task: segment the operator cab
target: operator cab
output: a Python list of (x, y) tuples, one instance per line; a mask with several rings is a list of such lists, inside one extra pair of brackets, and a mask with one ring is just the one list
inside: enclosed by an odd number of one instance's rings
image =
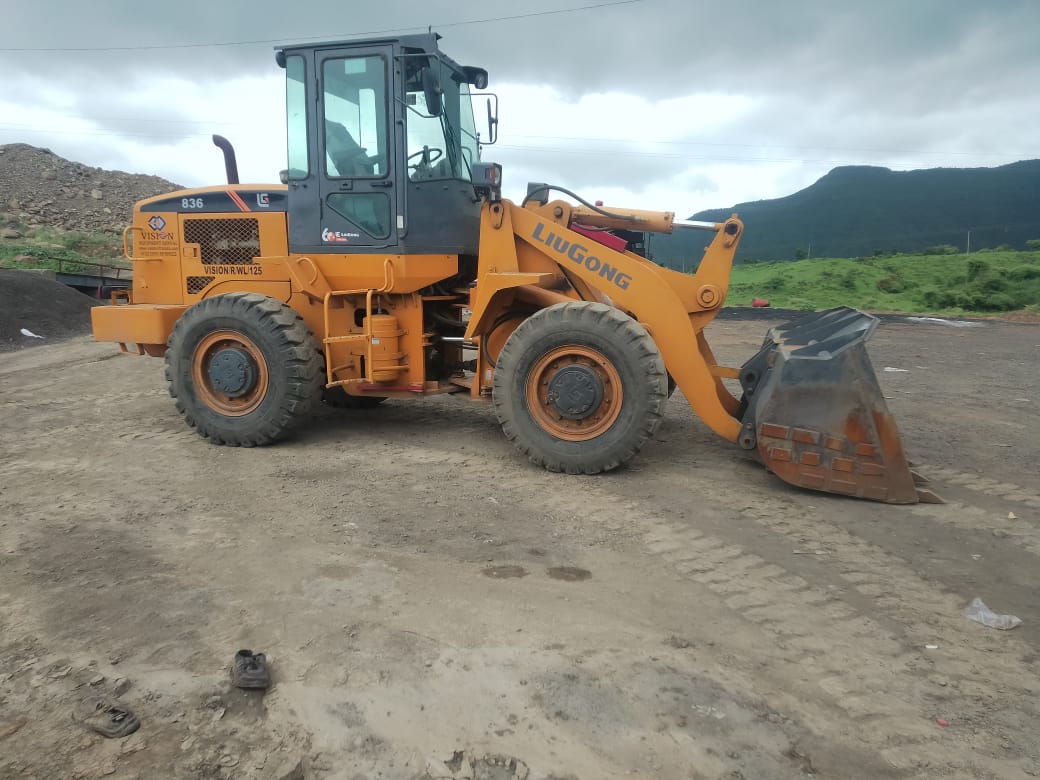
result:
[[(475, 129), (470, 87), (486, 88), (487, 71), (458, 65), (439, 51), (435, 34), (353, 43), (349, 41), (284, 47), (277, 52), (277, 61), (286, 71), (288, 169), (282, 176), (288, 186), (289, 251), (294, 254), (391, 252), (397, 254), (477, 254), (480, 202), (473, 185), (473, 168), (478, 164), (481, 141)], [(489, 141), (497, 123), (488, 104)]]

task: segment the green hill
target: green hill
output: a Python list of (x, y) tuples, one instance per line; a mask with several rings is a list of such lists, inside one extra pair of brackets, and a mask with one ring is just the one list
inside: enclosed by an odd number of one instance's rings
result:
[(789, 262), (763, 263), (739, 266), (734, 268), (726, 305), (749, 305), (754, 297), (766, 298), (775, 307), (814, 310), (844, 305), (878, 311), (955, 314), (1004, 312), (1024, 309), (1040, 314), (1040, 251), (983, 251), (970, 254), (900, 255), (852, 259), (838, 258), (818, 258)]
[[(701, 211), (689, 219), (721, 222), (736, 211), (747, 228), (736, 255), (737, 262), (793, 260), (797, 257), (855, 257), (894, 252), (920, 252), (929, 247), (950, 246), (962, 251), (986, 248), (1008, 247), (1023, 249), (1027, 240), (1040, 238), (1040, 160), (1026, 160), (994, 168), (894, 171), (881, 167), (855, 166), (835, 168), (808, 188), (783, 198), (738, 204), (730, 208)], [(689, 267), (701, 257), (706, 234), (684, 231), (668, 236), (652, 236), (649, 250), (656, 261), (672, 267)]]

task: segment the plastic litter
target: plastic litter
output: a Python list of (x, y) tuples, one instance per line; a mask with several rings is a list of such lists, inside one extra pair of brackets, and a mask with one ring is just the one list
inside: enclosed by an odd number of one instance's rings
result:
[(907, 369), (900, 368), (894, 367), (890, 367), (886, 366), (883, 370), (885, 372), (896, 372), (907, 373), (910, 371)]
[(936, 718), (936, 724), (943, 728), (948, 728), (949, 724), (948, 720), (941, 718)]
[(1002, 630), (1009, 630), (1015, 628), (1023, 622), (1017, 616), (1005, 614), (998, 614), (992, 611), (980, 598), (976, 597), (965, 610), (964, 614), (969, 619), (991, 628)]
[(32, 338), (39, 338), (41, 339), (45, 337), (36, 334), (26, 328), (21, 328), (20, 331), (21, 335)]
[(950, 320), (932, 317), (909, 316), (904, 319), (911, 322), (938, 324), (954, 327), (980, 327), (984, 323), (959, 320)]

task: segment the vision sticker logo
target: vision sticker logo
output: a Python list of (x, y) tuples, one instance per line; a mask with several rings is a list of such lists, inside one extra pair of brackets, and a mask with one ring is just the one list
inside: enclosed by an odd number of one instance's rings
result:
[(256, 202), (259, 207), (264, 208), (268, 208), (270, 204), (270, 197), (269, 193), (256, 193)]
[(163, 217), (157, 214), (150, 217), (147, 221), (147, 225), (152, 230), (141, 230), (134, 240), (135, 245), (146, 255), (165, 257), (177, 256), (176, 237), (173, 232), (165, 230), (167, 223)]

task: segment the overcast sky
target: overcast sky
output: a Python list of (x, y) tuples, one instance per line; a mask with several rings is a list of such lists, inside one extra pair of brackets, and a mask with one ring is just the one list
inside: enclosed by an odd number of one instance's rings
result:
[(308, 0), (292, 4), (281, 0), (181, 0), (175, 3), (143, 3), (126, 0), (8, 0), (0, 28), (0, 143), (26, 142), (93, 166), (161, 176), (190, 187), (223, 182), (223, 159), (208, 137), (216, 131), (236, 144), (242, 181), (272, 182), (285, 163), (283, 71), (273, 61), (277, 43), (434, 31), (443, 34), (442, 48), (459, 62), (486, 67), (500, 102), (500, 142), (485, 149), (484, 158), (504, 164), (506, 196), (522, 197), (527, 181), (550, 181), (612, 205), (672, 210), (685, 217), (695, 211), (791, 194), (841, 164), (870, 164), (899, 169), (992, 166), (1040, 156), (1040, 0), (747, 0), (724, 3), (695, 0), (547, 0), (465, 3), (436, 0)]

